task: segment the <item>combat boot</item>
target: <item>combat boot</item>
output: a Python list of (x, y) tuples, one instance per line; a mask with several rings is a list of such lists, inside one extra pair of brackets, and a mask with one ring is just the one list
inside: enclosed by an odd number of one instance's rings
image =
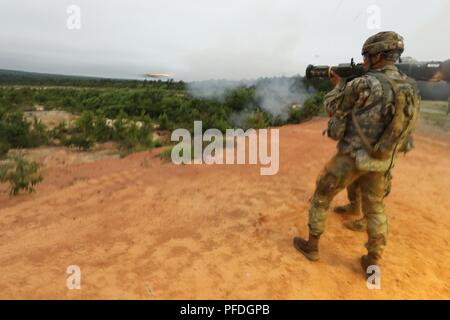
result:
[(370, 275), (367, 274), (367, 269), (371, 266), (373, 265), (378, 266), (379, 260), (378, 258), (377, 258), (373, 255), (369, 253), (368, 255), (365, 255), (361, 257), (361, 259), (360, 263), (366, 278), (370, 276)]
[(355, 204), (351, 203), (349, 204), (335, 207), (334, 210), (335, 213), (343, 215), (359, 215), (361, 210), (360, 211), (360, 206), (359, 206)]
[(318, 261), (319, 259), (319, 248), (318, 250), (319, 240), (320, 236), (314, 236), (310, 234), (309, 236), (309, 240), (307, 241), (301, 238), (297, 237), (293, 240), (294, 247), (308, 259), (311, 261)]
[(344, 225), (346, 228), (356, 232), (366, 232), (367, 228), (367, 220), (364, 216), (363, 218), (355, 220), (352, 220), (344, 222)]

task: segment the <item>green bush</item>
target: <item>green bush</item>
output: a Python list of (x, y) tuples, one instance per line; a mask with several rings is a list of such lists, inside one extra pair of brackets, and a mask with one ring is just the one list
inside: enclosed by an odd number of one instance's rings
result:
[[(172, 151), (174, 147), (173, 145), (171, 146), (166, 148), (159, 154), (159, 158), (164, 161), (171, 162), (172, 160)], [(194, 150), (194, 145), (192, 142), (190, 148), (191, 157), (190, 157), (193, 162), (194, 159), (194, 155), (195, 157)], [(183, 150), (185, 149), (182, 149), (180, 153), (180, 157), (183, 157), (184, 153)], [(208, 144), (207, 142), (203, 142), (203, 147), (204, 147)]]
[(55, 127), (51, 130), (49, 132), (49, 136), (51, 139), (58, 140), (62, 143), (64, 144), (65, 140), (66, 140), (66, 136), (69, 132), (68, 128), (67, 127), (67, 123), (65, 122), (61, 122)]
[(107, 123), (107, 119), (105, 116), (101, 115), (96, 115), (93, 119), (93, 121), (91, 126), (91, 130), (89, 134), (92, 138), (93, 139), (98, 142), (104, 142), (112, 140), (114, 133), (114, 129), (110, 127), (108, 127)]
[(114, 122), (115, 130), (113, 139), (119, 143), (122, 149), (128, 152), (145, 150), (153, 147), (152, 132), (152, 123), (149, 117), (144, 117), (139, 121), (141, 125), (139, 126), (136, 121), (124, 118), (120, 118)]
[(30, 128), (30, 124), (24, 118), (22, 112), (10, 112), (2, 115), (0, 122), (0, 138), (4, 143), (5, 145), (9, 145), (10, 148), (24, 148), (31, 147), (32, 145), (29, 139)]
[(163, 146), (163, 144), (161, 140), (159, 139), (157, 139), (153, 141), (153, 144), (155, 148), (158, 148)]
[(0, 182), (10, 182), (10, 195), (13, 196), (18, 194), (22, 190), (30, 193), (35, 191), (34, 187), (38, 184), (42, 182), (43, 178), (39, 173), (40, 166), (35, 162), (29, 162), (23, 158), (18, 156), (14, 158), (9, 162), (0, 166)]
[(93, 146), (94, 142), (91, 138), (81, 133), (78, 133), (73, 135), (68, 138), (64, 139), (64, 145), (67, 146), (73, 146), (77, 148), (85, 151), (90, 149)]
[(269, 121), (268, 116), (265, 112), (260, 111), (256, 111), (249, 116), (247, 120), (247, 128), (257, 129), (266, 128), (270, 125)]
[(0, 139), (0, 159), (5, 156), (10, 148), (10, 145), (5, 141), (1, 138)]
[(86, 135), (90, 135), (93, 133), (94, 129), (94, 122), (95, 116), (94, 112), (90, 111), (83, 111), (75, 122), (74, 130), (79, 133), (85, 134)]
[(29, 145), (32, 147), (37, 147), (43, 145), (48, 144), (49, 140), (49, 134), (46, 126), (39, 120), (35, 117), (34, 117), (29, 134), (28, 141), (29, 139)]
[(158, 117), (159, 127), (160, 130), (170, 130), (173, 128), (173, 124), (170, 122), (166, 113), (163, 113)]
[(159, 154), (159, 158), (162, 160), (167, 161), (171, 161), (171, 155), (173, 147), (174, 146), (166, 148)]
[(0, 114), (0, 156), (4, 155), (12, 148), (28, 148), (37, 147), (48, 143), (48, 134), (47, 129), (44, 124), (35, 118), (31, 124), (26, 121), (22, 112), (15, 111), (11, 112), (6, 112), (3, 110)]
[(288, 122), (293, 123), (298, 123), (306, 121), (316, 116), (321, 116), (325, 114), (324, 107), (324, 103), (325, 93), (320, 92), (311, 97), (307, 99), (301, 107), (297, 108), (291, 108)]

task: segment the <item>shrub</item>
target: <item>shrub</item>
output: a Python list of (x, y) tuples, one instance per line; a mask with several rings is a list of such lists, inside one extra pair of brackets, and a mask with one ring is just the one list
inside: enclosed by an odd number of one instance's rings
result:
[(47, 127), (39, 120), (35, 117), (34, 117), (32, 125), (30, 130), (28, 139), (30, 148), (31, 147), (37, 147), (48, 143), (49, 141), (49, 134), (47, 130)]
[(73, 135), (66, 139), (65, 138), (64, 145), (67, 146), (73, 146), (77, 148), (85, 151), (90, 149), (93, 146), (94, 142), (93, 140), (84, 134), (80, 133), (78, 133)]
[[(171, 146), (166, 148), (159, 154), (160, 159), (165, 161), (170, 162), (172, 161), (172, 151), (174, 147), (175, 146)], [(194, 159), (194, 155), (195, 157), (194, 150), (194, 145), (192, 142), (190, 148), (191, 157), (190, 157), (193, 162)], [(184, 153), (183, 150), (184, 150), (183, 148), (180, 152), (180, 157), (183, 157)], [(208, 143), (204, 142), (203, 144), (203, 148)], [(185, 146), (188, 147), (188, 145)]]
[(318, 93), (313, 96), (307, 99), (301, 107), (297, 108), (291, 108), (288, 122), (293, 123), (298, 123), (306, 121), (316, 116), (324, 115), (324, 103), (325, 93)]
[(67, 127), (67, 123), (65, 122), (61, 122), (55, 127), (51, 130), (49, 132), (49, 136), (51, 139), (58, 140), (64, 144), (64, 143), (66, 139), (66, 135), (67, 135), (69, 131)]
[(22, 112), (12, 112), (8, 113), (5, 113), (0, 120), (0, 139), (3, 140), (4, 144), (9, 146), (11, 148), (26, 148), (32, 146), (29, 139), (30, 125), (24, 118)]
[(32, 123), (27, 122), (22, 113), (17, 111), (9, 112), (4, 111), (0, 113), (0, 156), (6, 154), (10, 148), (27, 148), (36, 147), (48, 143), (48, 134), (46, 126), (36, 118), (34, 118)]
[(256, 111), (249, 116), (247, 120), (247, 128), (258, 129), (265, 128), (269, 126), (269, 121), (268, 117), (266, 113), (261, 111)]
[(93, 118), (92, 123), (90, 128), (90, 132), (87, 133), (92, 139), (99, 142), (103, 142), (110, 141), (113, 137), (114, 133), (114, 129), (108, 126), (106, 122), (106, 117), (102, 115), (97, 115)]
[(153, 141), (153, 146), (156, 148), (162, 147), (163, 145), (162, 141), (159, 139), (157, 139)]
[(95, 114), (91, 111), (83, 111), (79, 117), (75, 122), (75, 125), (74, 130), (79, 133), (84, 133), (82, 134), (88, 135), (92, 134), (93, 130)]
[(114, 123), (115, 130), (114, 131), (113, 140), (117, 141), (120, 145), (123, 150), (127, 152), (140, 151), (153, 147), (152, 133), (153, 129), (152, 127), (152, 123), (149, 117), (145, 116), (139, 121), (140, 125), (135, 121), (128, 119), (121, 115)]
[(163, 113), (158, 117), (159, 127), (160, 130), (170, 130), (173, 128), (173, 124), (170, 122), (166, 113)]
[(23, 158), (18, 156), (14, 158), (9, 162), (0, 166), (0, 182), (10, 182), (10, 195), (15, 196), (22, 190), (30, 193), (35, 191), (34, 187), (38, 184), (42, 182), (43, 178), (39, 173), (40, 166), (35, 162), (29, 162)]
[(159, 158), (162, 160), (167, 161), (171, 161), (171, 155), (173, 147), (174, 146), (166, 148), (159, 154)]
[(10, 149), (10, 145), (7, 142), (0, 138), (0, 158), (6, 155), (9, 149)]

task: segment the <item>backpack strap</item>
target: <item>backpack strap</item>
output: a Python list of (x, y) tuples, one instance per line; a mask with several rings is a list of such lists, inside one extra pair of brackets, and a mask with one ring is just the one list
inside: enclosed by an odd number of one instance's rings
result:
[(397, 84), (387, 77), (383, 72), (376, 71), (372, 71), (367, 74), (374, 76), (381, 84), (383, 93), (383, 106), (389, 105), (388, 104), (388, 97), (387, 93), (392, 90), (394, 95), (394, 102), (395, 100), (395, 96), (397, 91), (398, 93), (398, 88)]
[(378, 147), (378, 142), (373, 146), (369, 141), (357, 120), (356, 115), (370, 109), (382, 101), (383, 106), (388, 105), (388, 97), (387, 93), (392, 90), (394, 97), (394, 102), (395, 100), (396, 93), (399, 89), (397, 84), (386, 76), (384, 73), (372, 71), (367, 74), (373, 76), (378, 79), (381, 84), (383, 93), (382, 98), (378, 99), (372, 103), (362, 109), (357, 111), (353, 107), (351, 114), (353, 123), (362, 143), (367, 151), (370, 155), (374, 155)]

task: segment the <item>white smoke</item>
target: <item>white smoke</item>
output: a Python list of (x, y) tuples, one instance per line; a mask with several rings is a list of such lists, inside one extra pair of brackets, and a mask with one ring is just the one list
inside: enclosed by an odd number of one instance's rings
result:
[(202, 99), (216, 99), (222, 102), (227, 93), (233, 90), (243, 87), (247, 87), (251, 86), (255, 84), (255, 80), (244, 80), (240, 81), (226, 80), (207, 80), (203, 81), (192, 82), (188, 84), (188, 90), (191, 95), (197, 98)]
[(307, 98), (313, 93), (312, 90), (306, 90), (300, 77), (279, 77), (281, 78), (276, 78), (259, 81), (256, 86), (256, 94), (260, 104), (261, 109), (269, 113), (275, 117), (280, 117), (283, 121), (288, 118), (290, 109), (292, 105), (302, 105)]
[(292, 105), (302, 105), (309, 96), (314, 93), (314, 89), (306, 89), (300, 77), (276, 77), (272, 78), (266, 78), (255, 80), (229, 81), (230, 80), (212, 80), (189, 83), (188, 88), (190, 94), (197, 98), (206, 99), (216, 99), (222, 102), (227, 92), (243, 87), (255, 87), (258, 105), (243, 106), (243, 111), (239, 113), (232, 113), (230, 121), (236, 125), (243, 124), (252, 111), (259, 107), (259, 108), (275, 117), (279, 117), (283, 120), (287, 120)]

